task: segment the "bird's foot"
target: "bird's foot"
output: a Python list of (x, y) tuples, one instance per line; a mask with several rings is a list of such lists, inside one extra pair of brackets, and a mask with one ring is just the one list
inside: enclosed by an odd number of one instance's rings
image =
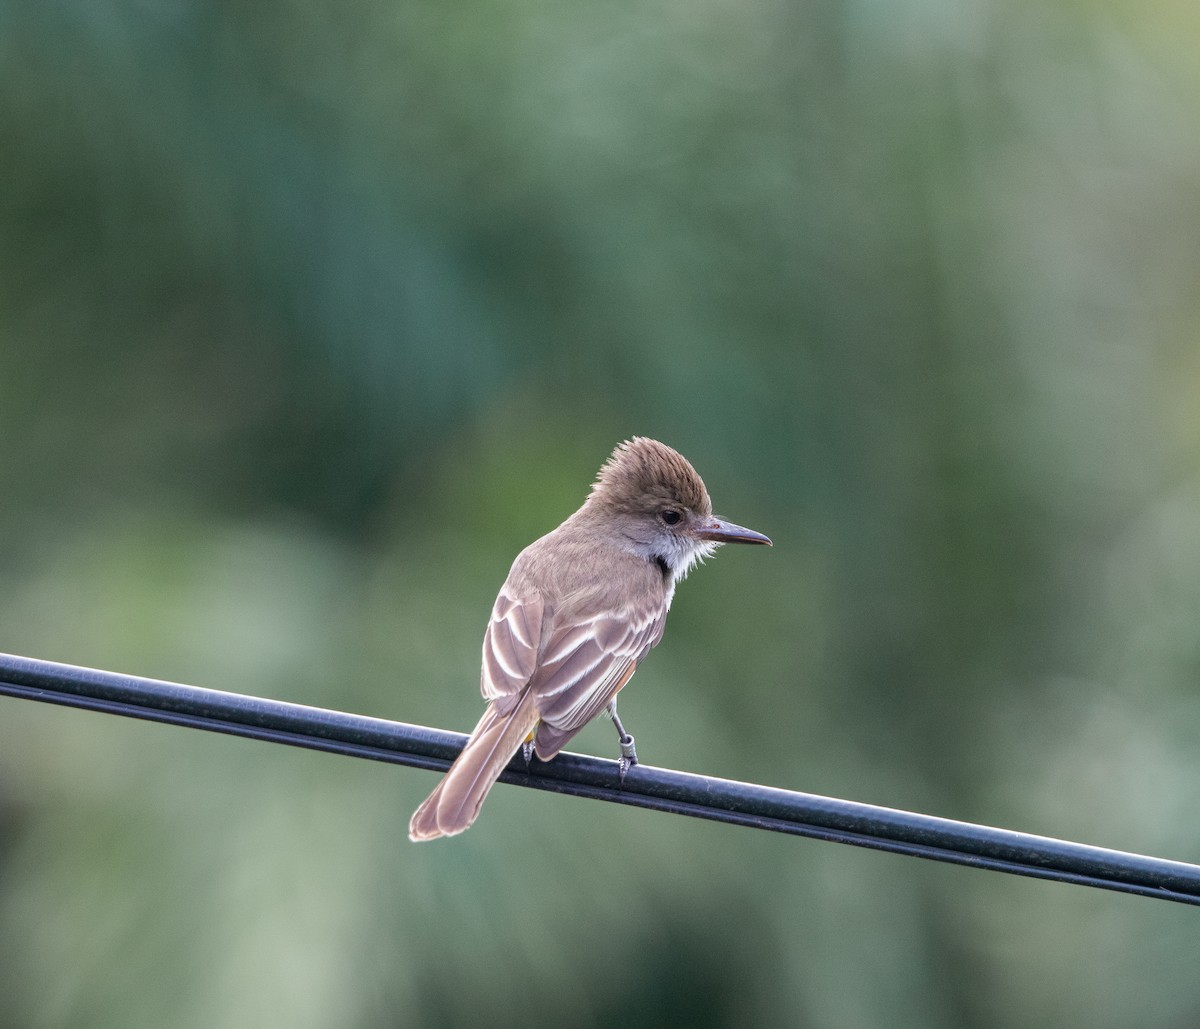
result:
[(623, 782), (629, 770), (638, 763), (633, 735), (625, 734), (619, 740), (621, 755), (618, 762), (619, 779)]
[(534, 756), (534, 742), (532, 738), (523, 742), (521, 746), (521, 752), (527, 771)]

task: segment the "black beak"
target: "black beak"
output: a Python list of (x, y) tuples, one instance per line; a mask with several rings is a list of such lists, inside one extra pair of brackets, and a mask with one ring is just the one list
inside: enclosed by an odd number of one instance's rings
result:
[(715, 517), (706, 520), (695, 533), (700, 539), (722, 543), (740, 543), (772, 545), (771, 541), (767, 536), (752, 530)]

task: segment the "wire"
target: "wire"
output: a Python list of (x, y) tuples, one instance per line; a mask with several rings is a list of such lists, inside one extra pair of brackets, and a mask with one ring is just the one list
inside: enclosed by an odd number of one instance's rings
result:
[[(1200, 866), (848, 801), (636, 764), (621, 784), (615, 761), (563, 753), (547, 764), (535, 760), (527, 769), (518, 755), (500, 777), (507, 783), (974, 867), (1200, 905)], [(0, 694), (439, 771), (446, 770), (467, 739), (463, 734), (300, 705), (0, 653)]]

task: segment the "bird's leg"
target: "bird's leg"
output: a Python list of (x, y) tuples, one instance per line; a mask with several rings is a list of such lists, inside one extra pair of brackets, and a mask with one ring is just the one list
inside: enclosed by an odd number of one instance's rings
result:
[(528, 770), (534, 755), (534, 738), (533, 733), (531, 733), (521, 745), (521, 751), (524, 762), (526, 766), (526, 770)]
[(627, 733), (617, 713), (615, 697), (608, 706), (608, 713), (611, 718), (618, 733), (621, 756), (618, 763), (620, 779), (623, 781), (630, 768), (638, 763), (633, 736)]

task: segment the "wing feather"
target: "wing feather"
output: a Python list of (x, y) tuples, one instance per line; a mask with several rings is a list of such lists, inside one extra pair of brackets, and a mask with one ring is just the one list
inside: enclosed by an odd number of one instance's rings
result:
[(544, 658), (530, 684), (539, 700), (539, 711), (542, 721), (555, 731), (553, 736), (568, 733), (563, 742), (606, 707), (630, 676), (648, 651), (661, 637), (666, 612), (657, 606), (644, 609), (628, 609), (606, 612), (581, 623), (574, 623), (552, 638), (545, 651), (552, 659)]
[(535, 672), (542, 629), (544, 602), (542, 596), (535, 592), (526, 597), (518, 597), (505, 585), (498, 596), (484, 638), (482, 649), (481, 691), (484, 698), (490, 700), (515, 696), (525, 687)]

